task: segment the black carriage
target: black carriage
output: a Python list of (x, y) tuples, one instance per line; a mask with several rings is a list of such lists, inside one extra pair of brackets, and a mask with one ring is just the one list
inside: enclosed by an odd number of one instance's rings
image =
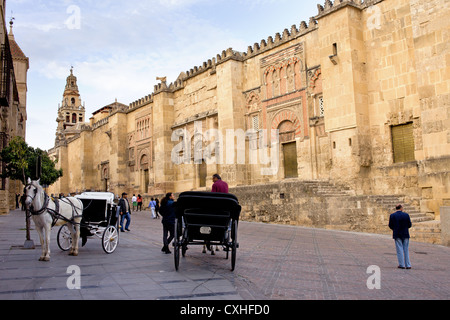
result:
[[(74, 196), (83, 202), (83, 213), (80, 225), (80, 236), (83, 247), (89, 237), (96, 237), (101, 239), (102, 247), (105, 252), (109, 254), (113, 253), (117, 247), (119, 242), (119, 209), (114, 202), (114, 194), (107, 192), (87, 192)], [(61, 250), (66, 251), (70, 249), (72, 241), (71, 234), (67, 225), (63, 225), (58, 231), (57, 240), (58, 245)]]
[(176, 216), (174, 246), (174, 257), (176, 271), (179, 267), (180, 251), (184, 258), (188, 245), (206, 245), (210, 247), (217, 245), (222, 246), (226, 254), (227, 260), (231, 251), (231, 270), (234, 271), (235, 267), (237, 249), (239, 245), (237, 241), (237, 234), (239, 218), (241, 210), (237, 197), (232, 194), (201, 192), (183, 192), (179, 197), (176, 206)]

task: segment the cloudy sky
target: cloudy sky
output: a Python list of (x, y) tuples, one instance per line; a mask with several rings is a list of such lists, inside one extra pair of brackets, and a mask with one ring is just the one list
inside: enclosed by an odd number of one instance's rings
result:
[(247, 51), (248, 46), (288, 29), (294, 24), (298, 27), (302, 19), (308, 23), (311, 16), (317, 15), (317, 2), (313, 0), (230, 0), (224, 1), (206, 0), (28, 0), (6, 0), (6, 18), (8, 22), (14, 16), (14, 33), (16, 41), (30, 60), (27, 102), (28, 118), (26, 139), (29, 145), (47, 150), (54, 146), (58, 105), (61, 101), (66, 79), (72, 66), (77, 77), (81, 98), (85, 103), (87, 119), (98, 109), (115, 101), (128, 104), (153, 92), (157, 76), (167, 76), (169, 83), (174, 82), (180, 73), (199, 65), (230, 47), (238, 51)]

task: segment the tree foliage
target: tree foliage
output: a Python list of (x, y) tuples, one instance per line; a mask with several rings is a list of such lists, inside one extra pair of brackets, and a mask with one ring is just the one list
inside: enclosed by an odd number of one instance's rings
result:
[[(1, 151), (0, 156), (2, 160), (6, 165), (6, 169), (1, 176), (15, 180), (19, 180), (26, 184), (26, 178), (30, 177), (31, 179), (35, 180), (39, 178), (42, 185), (50, 185), (56, 182), (63, 174), (61, 169), (56, 169), (56, 162), (52, 161), (46, 152), (38, 148), (36, 149), (27, 145), (23, 138), (17, 136), (12, 138), (7, 147), (6, 147)], [(40, 156), (41, 160), (41, 172), (37, 172), (38, 160)]]

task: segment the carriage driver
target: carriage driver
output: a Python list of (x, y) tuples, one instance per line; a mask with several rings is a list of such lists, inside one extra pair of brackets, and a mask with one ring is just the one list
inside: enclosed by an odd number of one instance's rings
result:
[(120, 208), (121, 222), (120, 221), (121, 231), (124, 232), (124, 220), (126, 217), (127, 222), (125, 228), (125, 230), (130, 231), (129, 227), (131, 220), (130, 207), (129, 202), (127, 198), (127, 193), (123, 192), (125, 193), (122, 193), (122, 198), (120, 199), (118, 204)]

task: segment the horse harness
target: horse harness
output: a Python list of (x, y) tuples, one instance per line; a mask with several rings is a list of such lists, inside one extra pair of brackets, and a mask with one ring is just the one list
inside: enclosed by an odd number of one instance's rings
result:
[[(60, 210), (60, 199), (54, 199), (55, 206), (55, 210), (48, 208), (49, 200), (50, 202), (50, 198), (44, 191), (44, 202), (43, 207), (39, 210), (35, 211), (31, 204), (29, 211), (33, 216), (38, 216), (42, 214), (46, 211), (49, 213), (52, 218), (52, 228), (55, 226), (58, 220), (63, 220), (66, 222), (73, 224), (81, 224), (74, 222), (74, 218), (82, 217), (82, 215), (76, 215), (75, 213), (77, 208), (71, 201), (67, 199), (67, 201), (61, 200), (62, 201), (71, 205), (72, 207), (72, 219), (70, 220), (65, 217), (59, 213)], [(37, 193), (37, 188), (35, 192), (35, 197)]]

